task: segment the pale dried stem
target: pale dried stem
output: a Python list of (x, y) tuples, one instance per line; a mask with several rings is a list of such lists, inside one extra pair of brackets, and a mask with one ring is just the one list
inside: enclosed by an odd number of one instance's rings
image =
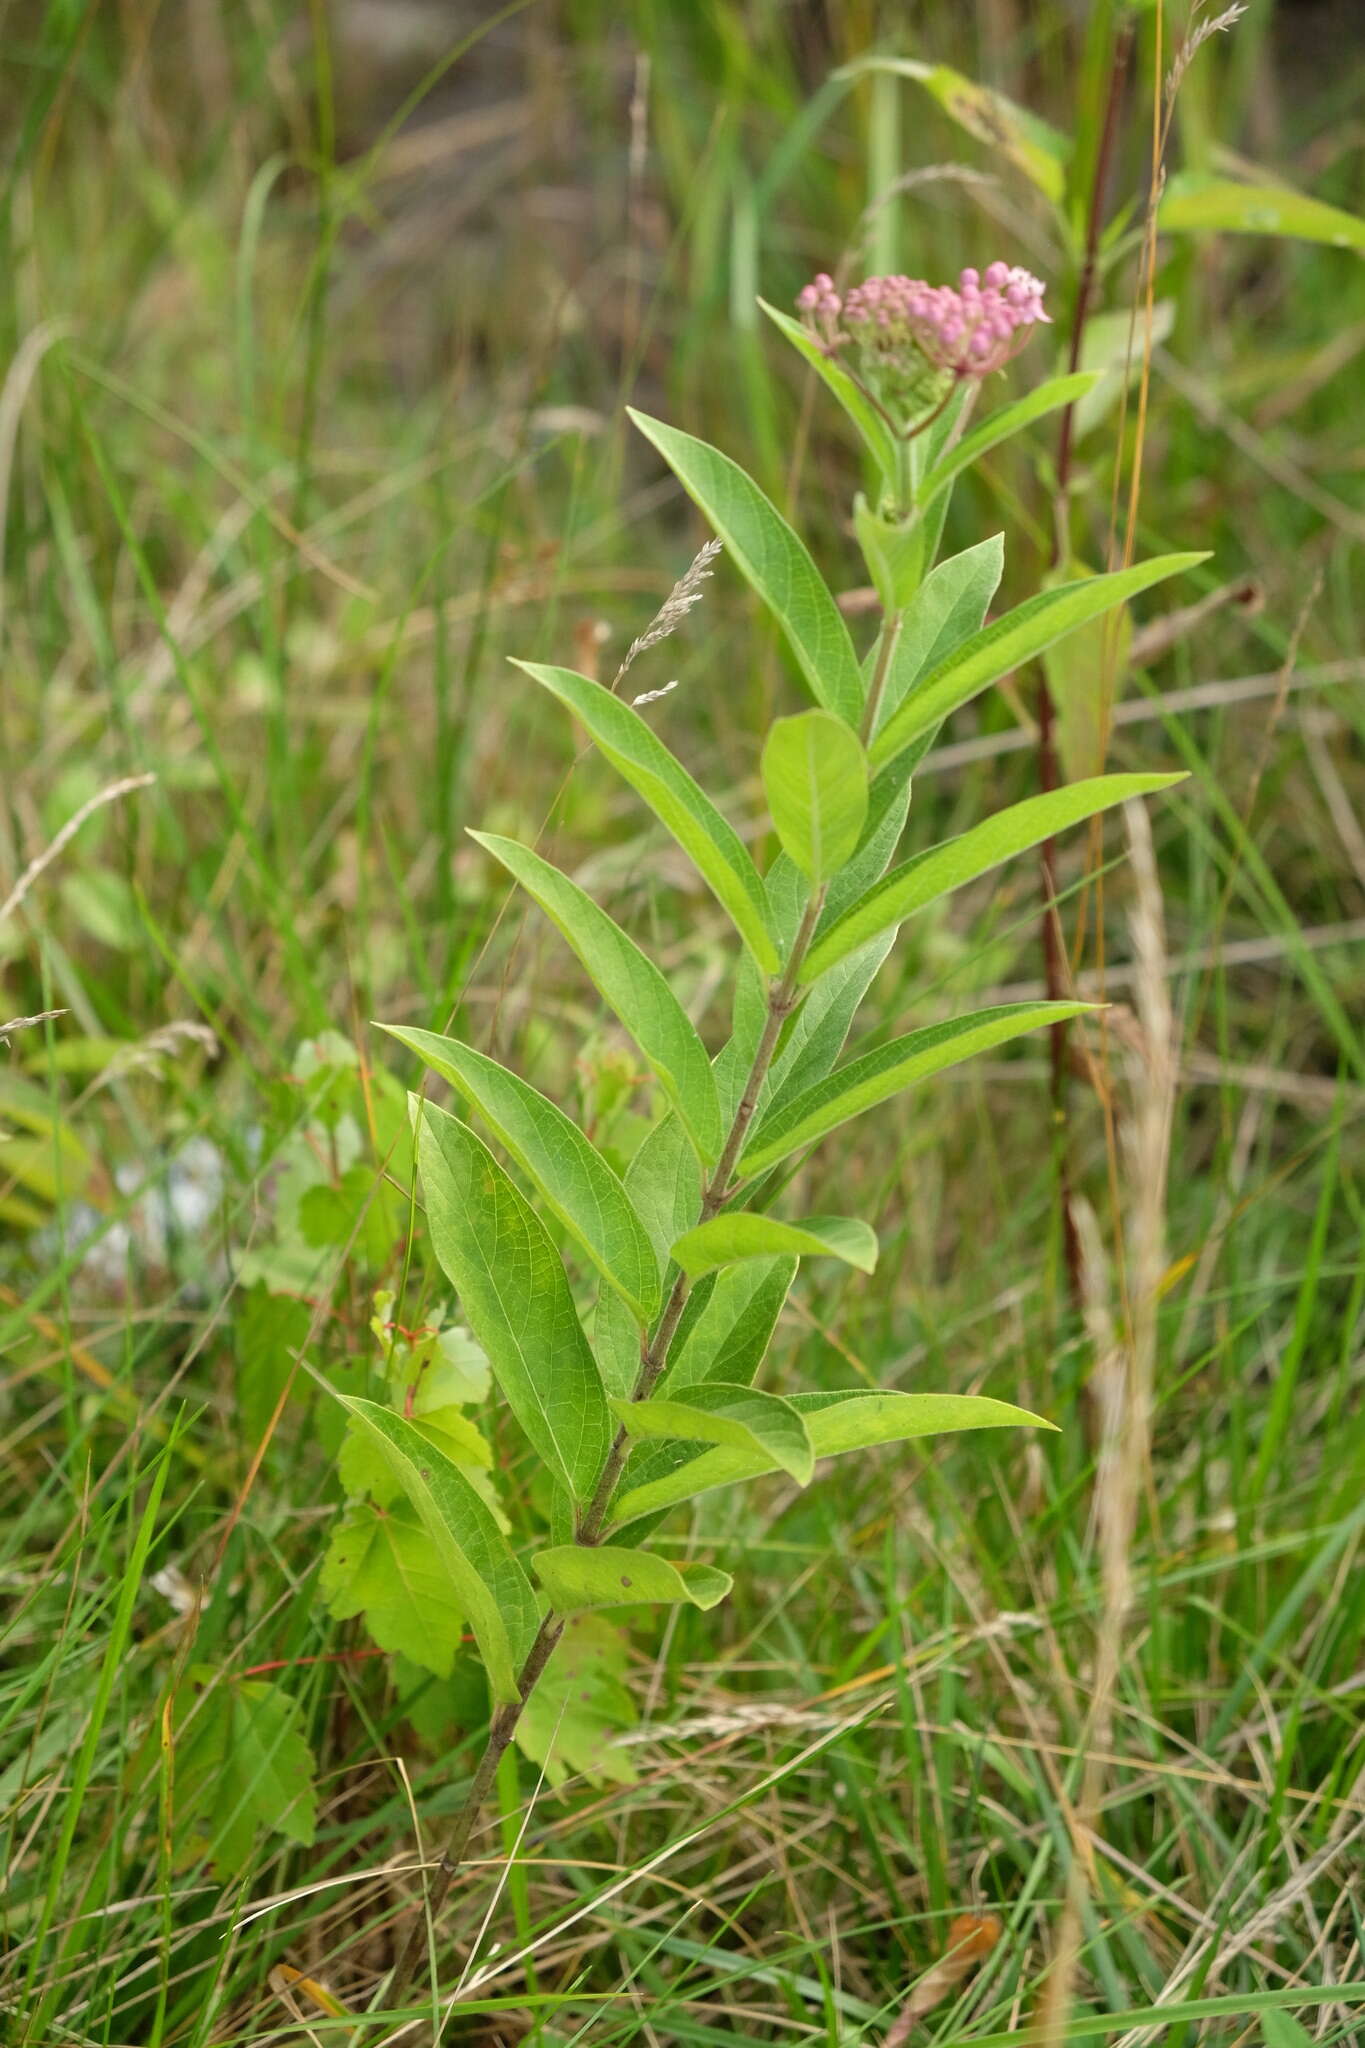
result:
[(1167, 78), (1165, 88), (1165, 102), (1168, 110), (1172, 107), (1182, 81), (1194, 57), (1202, 46), (1216, 34), (1230, 30), (1246, 11), (1246, 6), (1234, 3), (1217, 16), (1196, 21), (1192, 18), (1191, 28), (1177, 55)]
[[(1247, 1915), (1235, 1929), (1228, 1925), (1234, 1914), (1221, 1914), (1213, 1931), (1192, 1942), (1152, 2004), (1156, 2008), (1176, 2002), (1197, 1978), (1201, 1992), (1211, 1992), (1230, 1964), (1268, 1935), (1272, 1940), (1283, 1931), (1286, 1916), (1308, 1896), (1311, 1887), (1333, 1863), (1365, 1836), (1365, 1818), (1348, 1827), (1339, 1829), (1254, 1911)], [(1153, 2048), (1170, 2023), (1159, 2021), (1128, 2030), (1114, 2048)], [(1227, 1929), (1222, 1947), (1216, 1947), (1219, 1931)]]
[(645, 629), (631, 644), (613, 679), (611, 691), (616, 692), (630, 667), (639, 655), (658, 644), (674, 632), (704, 595), (703, 585), (712, 573), (711, 565), (724, 546), (721, 540), (713, 539), (704, 544)]
[(15, 912), (39, 877), (67, 846), (90, 816), (106, 805), (130, 793), (154, 784), (157, 778), (150, 772), (116, 781), (89, 798), (59, 831), (48, 847), (31, 861), (18, 878), (9, 895), (0, 906), (0, 924)]
[[(9, 491), (20, 421), (25, 403), (44, 356), (50, 348), (74, 331), (68, 322), (53, 320), (42, 323), (27, 334), (14, 355), (0, 392), (0, 574), (4, 567)], [(5, 591), (0, 579), (0, 619), (3, 615)]]
[[(1097, 1358), (1091, 1387), (1097, 1399), (1099, 1436), (1093, 1510), (1101, 1586), (1101, 1606), (1084, 1739), (1085, 1760), (1073, 1824), (1073, 1856), (1054, 1972), (1049, 1981), (1042, 2022), (1048, 2041), (1061, 2041), (1079, 1960), (1084, 1904), (1093, 1856), (1090, 1841), (1099, 1835), (1107, 1773), (1104, 1759), (1114, 1749), (1114, 1722), (1133, 1599), (1132, 1557), (1142, 1496), (1149, 1474), (1160, 1295), (1167, 1262), (1165, 1226), (1169, 1157), (1179, 1066), (1159, 880), (1147, 812), (1136, 801), (1123, 807), (1136, 898), (1130, 918), (1140, 1050), (1133, 1054), (1129, 1110), (1123, 1133), (1127, 1226), (1120, 1252), (1119, 1289), (1125, 1324), (1113, 1347)], [(1095, 1335), (1102, 1337), (1107, 1319), (1095, 1306), (1088, 1320)], [(1092, 1276), (1103, 1255), (1091, 1246)]]

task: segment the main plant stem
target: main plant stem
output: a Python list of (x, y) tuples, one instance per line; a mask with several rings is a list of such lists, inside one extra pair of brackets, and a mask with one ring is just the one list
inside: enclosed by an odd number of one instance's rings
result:
[(860, 730), (860, 738), (865, 746), (869, 743), (873, 735), (892, 659), (902, 626), (903, 611), (886, 612), (879, 641), (876, 661)]
[[(517, 1680), (518, 1699), (499, 1705), (492, 1717), (486, 1745), (442, 1854), (424, 1908), (418, 1911), (401, 1950), (385, 1995), (388, 2004), (401, 2005), (423, 1957), (427, 1931), (442, 1909), (492, 1787), (502, 1757), (512, 1741), (524, 1709), (565, 1629), (565, 1618), (548, 1609)], [(783, 974), (770, 988), (764, 1025), (730, 1129), (714, 1168), (703, 1186), (700, 1222), (714, 1218), (733, 1192), (731, 1182), (777, 1049), (783, 1025), (797, 1003), (800, 970), (810, 946), (824, 904), (825, 887), (814, 890), (798, 928)], [(641, 1368), (632, 1399), (647, 1400), (665, 1371), (688, 1294), (687, 1275), (678, 1272), (659, 1320), (641, 1355)], [(630, 1449), (629, 1433), (623, 1427), (617, 1432), (593, 1495), (579, 1520), (574, 1541), (585, 1546), (597, 1546)], [(885, 636), (879, 668), (891, 657)]]
[[(825, 892), (822, 887), (812, 895), (802, 919), (784, 973), (770, 990), (764, 1026), (725, 1144), (703, 1190), (699, 1222), (709, 1221), (718, 1213), (731, 1193), (730, 1182), (759, 1102), (785, 1020), (795, 1005), (798, 976), (823, 906)], [(688, 1276), (679, 1270), (652, 1339), (642, 1350), (641, 1371), (631, 1399), (647, 1400), (664, 1373), (689, 1290)], [(629, 1434), (623, 1425), (618, 1431), (593, 1497), (579, 1524), (576, 1541), (597, 1544), (609, 1506), (629, 1454)]]
[(499, 1705), (492, 1717), (486, 1745), (438, 1864), (425, 1907), (417, 1911), (385, 1993), (386, 2002), (401, 2006), (424, 1953), (428, 1920), (433, 1926), (442, 1909), (453, 1880), (465, 1857), (471, 1835), (491, 1791), (502, 1756), (512, 1740), (524, 1708), (563, 1633), (566, 1621), (549, 1609), (545, 1615), (518, 1679), (518, 1700)]

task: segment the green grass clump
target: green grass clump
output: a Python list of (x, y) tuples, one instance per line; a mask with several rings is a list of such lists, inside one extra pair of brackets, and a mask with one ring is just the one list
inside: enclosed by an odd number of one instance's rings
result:
[[(732, 450), (856, 583), (856, 550), (827, 513), (857, 487), (838, 417), (794, 373), (757, 312), (864, 240), (869, 265), (945, 276), (1015, 245), (1051, 279), (1063, 339), (1078, 266), (1011, 165), (910, 79), (841, 71), (876, 51), (957, 67), (1098, 150), (1117, 10), (892, 9), (543, 3), (365, 44), (365, 10), (49, 5), (6, 15), (0, 683), (0, 1016), (64, 1015), (13, 1033), (0, 1072), (0, 1357), (4, 1360), (1, 2025), (14, 2043), (176, 2044), (382, 2037), (330, 2018), (309, 1984), (362, 2013), (416, 1895), (416, 1839), (439, 1840), (479, 1750), (486, 1702), (471, 1659), (439, 1674), (328, 1612), (319, 1570), (339, 1505), (336, 1426), (292, 1357), (356, 1392), (379, 1370), (376, 1293), (417, 1333), (449, 1306), (412, 1285), (400, 1136), (407, 1066), (368, 1024), (377, 1015), (491, 1044), (624, 1158), (656, 1108), (573, 968), (464, 835), (466, 824), (544, 841), (652, 945), (710, 1038), (724, 934), (715, 907), (506, 657), (614, 668), (701, 538), (689, 510), (623, 416), (632, 401)], [(1362, 1214), (1360, 512), (1355, 395), (1365, 271), (1331, 244), (1223, 235), (1161, 239), (1136, 549), (1211, 548), (1202, 591), (1252, 586), (1138, 668), (1108, 748), (1111, 766), (1193, 771), (1154, 817), (1153, 883), (1078, 849), (1058, 871), (1064, 936), (1116, 1005), (1075, 1057), (1067, 1146), (1084, 1256), (1080, 1310), (1069, 1288), (1045, 1052), (965, 1068), (831, 1145), (806, 1203), (879, 1218), (879, 1273), (801, 1280), (776, 1339), (775, 1379), (992, 1392), (1049, 1415), (1060, 1434), (877, 1455), (800, 1495), (778, 1483), (701, 1503), (677, 1553), (743, 1543), (751, 1566), (726, 1609), (672, 1615), (640, 1656), (606, 1648), (573, 1747), (503, 1761), (498, 1818), (440, 1928), (443, 1987), (465, 1986), (447, 2040), (879, 2042), (924, 1986), (914, 2040), (1000, 2041), (1045, 2008), (1073, 1898), (1080, 1949), (1070, 2036), (1137, 2043), (1350, 2041), (1360, 2027), (1364, 1464)], [(1251, 156), (1327, 203), (1365, 211), (1348, 125), (1360, 62), (1317, 63), (1289, 10), (1263, 6), (1198, 53), (1177, 99), (1172, 167), (1212, 174)], [(686, 750), (744, 830), (762, 815), (754, 734), (795, 693), (781, 654), (723, 561), (680, 636), (633, 670)], [(906, 932), (876, 987), (887, 1038), (966, 1000), (1040, 992), (1036, 875), (1024, 864)], [(1036, 788), (1030, 676), (951, 729), (915, 787), (913, 850)], [(949, 549), (1005, 527), (1022, 594), (1052, 559), (1054, 438), (1045, 424), (987, 461), (954, 502)], [(1134, 296), (1153, 86), (1172, 60), (1141, 15), (1118, 134), (1096, 315), (1123, 337)], [(1077, 442), (1072, 543), (1097, 567), (1138, 438), (1137, 388)], [(976, 1975), (930, 1979), (960, 1915), (999, 1916), (1000, 1934)], [(511, 1433), (488, 1446), (511, 1498), (525, 1480)], [(1151, 1117), (1165, 1060), (1177, 1086), (1168, 1142)], [(1152, 1371), (1150, 1456), (1141, 1432), (1141, 1361)], [(894, 179), (938, 167), (865, 218)]]

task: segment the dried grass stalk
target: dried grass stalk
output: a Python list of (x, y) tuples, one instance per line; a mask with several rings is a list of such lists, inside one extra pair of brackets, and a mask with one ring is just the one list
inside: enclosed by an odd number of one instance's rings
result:
[(718, 538), (704, 544), (644, 631), (631, 644), (612, 682), (613, 693), (618, 689), (627, 672), (638, 656), (671, 635), (704, 594), (702, 586), (711, 574), (711, 565), (724, 545)]

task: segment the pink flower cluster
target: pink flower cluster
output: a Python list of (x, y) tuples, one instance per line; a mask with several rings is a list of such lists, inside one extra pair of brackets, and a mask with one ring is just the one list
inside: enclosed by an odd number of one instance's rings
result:
[(828, 274), (821, 273), (798, 294), (797, 307), (830, 350), (855, 343), (882, 368), (906, 367), (905, 352), (912, 349), (934, 370), (979, 379), (1002, 367), (1022, 346), (1032, 325), (1050, 320), (1043, 306), (1044, 284), (1021, 267), (995, 261), (981, 275), (974, 267), (961, 270), (958, 286), (936, 286), (904, 276), (872, 277), (841, 298)]

